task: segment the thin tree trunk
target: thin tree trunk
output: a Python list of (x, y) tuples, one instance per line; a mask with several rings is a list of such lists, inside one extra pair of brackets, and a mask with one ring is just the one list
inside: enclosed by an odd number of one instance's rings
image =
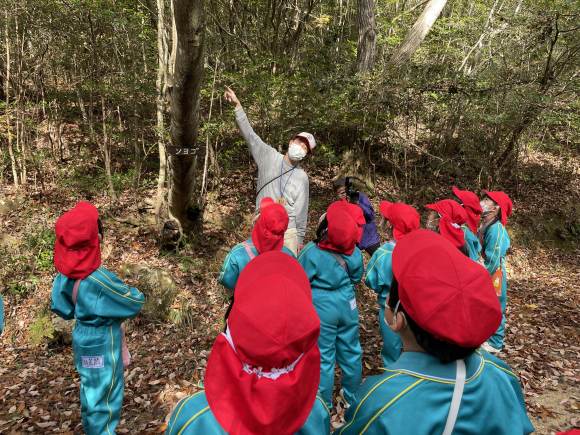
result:
[[(174, 88), (171, 105), (171, 139), (173, 145), (193, 147), (197, 143), (199, 114), (199, 96), (203, 78), (205, 39), (205, 0), (175, 0), (175, 14), (178, 39), (178, 47), (175, 65)], [(188, 208), (192, 208), (191, 197), (193, 192), (195, 179), (195, 166), (196, 156), (169, 156), (172, 170), (172, 183), (169, 196), (169, 206), (170, 214), (179, 222), (186, 233), (190, 231), (193, 223), (188, 217)]]
[(357, 51), (357, 72), (362, 73), (373, 70), (374, 66), (376, 47), (375, 6), (374, 0), (358, 0), (358, 31), (359, 33)]
[(9, 22), (7, 9), (5, 9), (5, 14), (6, 24), (5, 31), (6, 53), (6, 77), (5, 84), (6, 106), (6, 120), (7, 128), (8, 148), (11, 161), (14, 183), (15, 187), (19, 188), (19, 177), (17, 168), (17, 164), (13, 148), (11, 129), (10, 114), (10, 106), (9, 108), (10, 101), (9, 96), (10, 94), (9, 90), (10, 82), (10, 55), (9, 34), (8, 30)]
[(117, 202), (118, 200), (115, 192), (113, 183), (112, 179), (111, 164), (111, 148), (110, 141), (108, 137), (106, 125), (106, 113), (104, 96), (101, 94), (102, 111), (103, 137), (103, 141), (102, 150), (105, 162), (105, 167), (106, 175), (109, 186), (110, 193), (112, 202)]
[(171, 4), (172, 26), (172, 48), (170, 57), (169, 62), (169, 69), (172, 81), (175, 73), (175, 62), (177, 51), (177, 31), (175, 21), (174, 1), (170, 0)]
[(393, 66), (397, 67), (410, 60), (425, 38), (446, 4), (448, 0), (430, 0), (426, 7), (413, 26), (404, 40), (392, 56), (386, 66)]
[(155, 213), (156, 224), (159, 226), (160, 222), (160, 210), (164, 200), (164, 187), (166, 176), (166, 153), (163, 138), (164, 127), (163, 110), (163, 85), (164, 71), (166, 68), (164, 46), (163, 48), (164, 20), (164, 0), (157, 0), (157, 33), (158, 55), (158, 71), (156, 83), (156, 93), (157, 131), (159, 155), (160, 163), (158, 185)]
[(204, 169), (201, 189), (200, 196), (198, 203), (201, 209), (203, 209), (205, 205), (205, 197), (204, 193), (206, 192), (206, 182), (208, 167), (208, 161), (210, 144), (209, 139), (209, 128), (211, 120), (216, 79), (217, 75), (217, 70), (219, 62), (219, 54), (218, 54), (214, 71), (214, 76), (212, 86), (212, 91), (210, 103), (210, 107), (208, 117), (208, 125), (206, 129), (206, 151), (204, 165)]

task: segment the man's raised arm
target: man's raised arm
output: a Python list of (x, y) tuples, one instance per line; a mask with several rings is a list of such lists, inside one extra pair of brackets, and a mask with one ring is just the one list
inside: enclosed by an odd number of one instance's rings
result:
[(267, 164), (271, 158), (277, 154), (277, 151), (262, 141), (258, 135), (254, 132), (244, 111), (239, 100), (233, 91), (227, 86), (225, 86), (226, 90), (224, 94), (224, 99), (232, 104), (234, 108), (238, 124), (245, 141), (248, 146), (255, 161), (259, 168), (263, 164)]

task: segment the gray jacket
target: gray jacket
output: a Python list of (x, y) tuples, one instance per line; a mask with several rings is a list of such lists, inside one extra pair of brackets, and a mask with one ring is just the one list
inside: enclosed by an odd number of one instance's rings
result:
[[(261, 200), (266, 197), (270, 197), (276, 202), (282, 193), (286, 201), (285, 208), (289, 216), (289, 223), (288, 228), (297, 228), (298, 243), (302, 243), (305, 235), (308, 214), (309, 192), (309, 182), (307, 174), (297, 165), (292, 173), (292, 166), (284, 160), (284, 156), (275, 149), (263, 142), (253, 130), (242, 107), (235, 111), (237, 122), (245, 140), (258, 167), (258, 179), (257, 188), (260, 192), (256, 199), (256, 209), (260, 206)], [(265, 184), (276, 177), (278, 178), (267, 185), (260, 191)], [(280, 178), (280, 172), (286, 173)]]

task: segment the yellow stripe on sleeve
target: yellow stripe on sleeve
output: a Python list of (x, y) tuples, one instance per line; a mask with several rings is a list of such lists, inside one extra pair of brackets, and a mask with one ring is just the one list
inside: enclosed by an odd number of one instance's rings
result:
[(341, 428), (339, 435), (341, 435), (344, 430), (345, 429), (353, 423), (354, 421), (358, 412), (358, 411), (364, 402), (369, 396), (372, 392), (382, 384), (390, 379), (397, 376), (401, 374), (400, 372), (398, 373), (393, 375), (383, 380), (373, 387), (365, 396), (361, 401), (357, 407), (354, 414), (352, 419), (351, 422)]
[(313, 243), (310, 246), (305, 249), (303, 249), (297, 259), (298, 261), (302, 256), (303, 254), (311, 248), (317, 244)]
[[(186, 403), (191, 399), (199, 394), (203, 393), (205, 391), (204, 390), (197, 392), (190, 396), (185, 400), (183, 402), (180, 406), (174, 419), (174, 422), (178, 420), (177, 419), (181, 410)], [(174, 426), (172, 426), (171, 429), (167, 435), (171, 435), (171, 433), (173, 429)]]
[(232, 249), (226, 258), (226, 263), (220, 273), (220, 276), (218, 282), (221, 284), (222, 281), (228, 266), (233, 253), (242, 248), (243, 248), (243, 245), (238, 245)]
[(117, 292), (99, 280), (95, 278), (91, 275), (89, 275), (89, 278), (93, 279), (93, 280), (98, 282), (103, 286), (108, 289), (112, 292), (124, 298), (128, 299), (133, 302), (144, 304), (146, 302), (144, 301), (140, 301), (126, 295), (121, 294)]
[(183, 432), (193, 420), (203, 413), (210, 409), (210, 407), (208, 406), (200, 411), (191, 418), (183, 427), (179, 432), (178, 435), (181, 435)]
[(375, 419), (391, 405), (403, 395), (410, 390), (420, 383), (423, 382), (423, 378), (410, 386), (400, 393), (388, 403), (378, 412), (375, 415), (368, 423), (365, 427), (360, 434), (361, 435), (365, 432)]
[[(373, 264), (370, 269), (366, 271), (365, 277), (365, 281), (366, 281), (366, 277), (368, 277), (370, 273), (373, 269), (381, 257), (388, 253), (392, 253), (392, 251), (387, 251), (385, 250), (383, 254), (381, 254)], [(380, 250), (382, 250), (381, 248)]]
[(318, 395), (315, 397), (320, 400), (321, 404), (322, 403), (329, 414), (330, 416), (330, 412), (326, 404), (322, 398)]

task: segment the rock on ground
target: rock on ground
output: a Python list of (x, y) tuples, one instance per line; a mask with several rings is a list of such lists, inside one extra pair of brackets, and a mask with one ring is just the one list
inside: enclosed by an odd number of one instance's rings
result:
[(178, 293), (178, 287), (172, 275), (166, 271), (161, 269), (148, 267), (144, 265), (136, 264), (127, 264), (120, 267), (121, 271), (119, 275), (120, 279), (130, 278), (138, 282), (137, 288), (145, 294), (146, 302), (140, 314), (145, 320), (164, 320), (168, 318), (170, 313), (170, 307)]

